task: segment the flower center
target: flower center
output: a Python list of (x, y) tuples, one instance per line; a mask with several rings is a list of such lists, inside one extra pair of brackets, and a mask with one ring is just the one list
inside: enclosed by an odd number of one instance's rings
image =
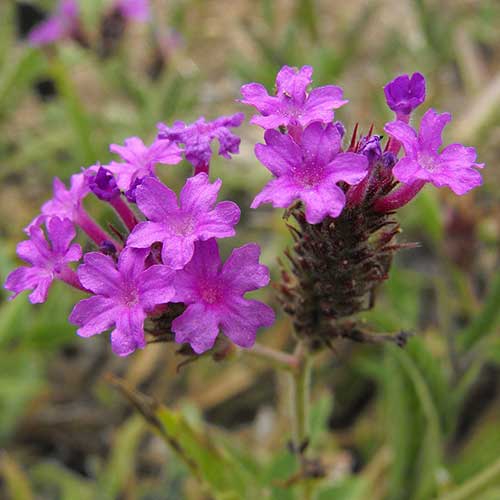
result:
[(204, 302), (209, 304), (213, 304), (217, 303), (221, 301), (223, 297), (223, 292), (222, 288), (218, 283), (214, 284), (210, 283), (211, 284), (205, 283), (200, 287), (200, 293), (201, 297)]
[(316, 186), (324, 177), (324, 169), (315, 164), (303, 163), (300, 168), (295, 170), (294, 175), (296, 180), (306, 188), (310, 188)]
[(425, 169), (430, 172), (436, 171), (435, 170), (437, 165), (435, 160), (432, 156), (427, 153), (423, 152), (425, 153), (420, 153), (418, 156), (418, 163)]
[(123, 294), (122, 298), (124, 303), (127, 307), (132, 307), (139, 303), (139, 297), (137, 289), (134, 287), (130, 287), (124, 290), (123, 289)]
[(178, 214), (169, 222), (170, 230), (174, 233), (181, 236), (185, 236), (193, 233), (194, 228), (195, 224), (193, 217), (189, 214)]

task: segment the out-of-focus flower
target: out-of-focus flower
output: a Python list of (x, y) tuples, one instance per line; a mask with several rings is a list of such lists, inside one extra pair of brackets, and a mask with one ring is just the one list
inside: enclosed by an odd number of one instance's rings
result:
[(307, 221), (312, 224), (320, 223), (326, 216), (337, 217), (342, 211), (346, 202), (345, 193), (336, 183), (343, 181), (349, 184), (357, 184), (365, 177), (368, 167), (368, 159), (363, 155), (349, 152), (344, 154), (341, 150), (341, 139), (338, 129), (332, 124), (324, 126), (319, 122), (314, 122), (304, 130), (300, 146), (290, 136), (282, 134), (274, 130), (269, 130), (264, 134), (266, 145), (256, 144), (255, 155), (275, 176), (254, 199), (251, 207), (256, 208), (262, 203), (272, 203), (274, 207), (287, 207), (297, 200), (304, 202)]
[(162, 262), (173, 269), (182, 269), (191, 259), (193, 254), (195, 241), (213, 238), (224, 238), (234, 236), (235, 232), (234, 227), (240, 219), (240, 208), (233, 202), (227, 201), (216, 204), (217, 196), (222, 184), (221, 180), (217, 179), (214, 183), (210, 183), (207, 174), (201, 173), (188, 179), (180, 194), (178, 204), (176, 194), (159, 181), (153, 178), (146, 178), (136, 191), (137, 205), (143, 213), (149, 220), (138, 224), (128, 238), (127, 245), (138, 248), (147, 248), (156, 242), (162, 242)]
[(269, 272), (266, 266), (259, 264), (260, 249), (257, 244), (248, 244), (233, 251), (225, 263), (221, 264), (217, 243), (214, 238), (204, 242), (197, 242), (192, 260), (183, 270), (177, 271), (174, 282), (176, 293), (173, 302), (181, 302), (187, 305), (186, 311), (172, 322), (172, 328), (177, 343), (189, 343), (196, 353), (202, 353), (212, 347), (220, 330), (236, 344), (242, 347), (251, 347), (254, 343), (257, 330), (261, 327), (270, 326), (274, 321), (274, 312), (270, 307), (258, 301), (243, 298), (245, 293), (266, 286), (269, 282)]
[(115, 3), (115, 9), (121, 13), (124, 18), (140, 22), (147, 22), (150, 18), (150, 4), (149, 0), (117, 0)]
[(222, 116), (212, 121), (206, 121), (204, 117), (201, 117), (192, 124), (187, 124), (182, 121), (176, 121), (171, 128), (162, 123), (158, 124), (159, 133), (158, 139), (167, 139), (183, 146), (186, 160), (190, 162), (195, 168), (195, 173), (207, 172), (208, 174), (210, 161), (212, 155), (211, 146), (211, 142), (216, 138), (219, 142), (219, 149), (218, 154), (230, 160), (232, 154), (237, 154), (239, 150), (240, 138), (231, 132), (229, 129), (240, 126), (244, 119), (244, 113), (237, 113), (229, 116)]
[(62, 0), (54, 14), (44, 21), (42, 21), (39, 25), (35, 26), (28, 36), (28, 40), (31, 45), (37, 46), (41, 46), (53, 43), (59, 40), (69, 38), (73, 36), (79, 32), (80, 23), (79, 16), (79, 8), (77, 0)]
[(282, 126), (299, 126), (304, 127), (314, 121), (321, 121), (325, 123), (331, 123), (334, 117), (334, 110), (349, 102), (343, 98), (343, 91), (340, 87), (329, 85), (313, 89), (308, 95), (307, 88), (311, 83), (313, 70), (310, 66), (304, 66), (299, 70), (285, 65), (279, 72), (276, 79), (276, 96), (270, 96), (264, 86), (258, 83), (251, 83), (241, 86), (241, 92), (244, 98), (239, 102), (253, 106), (258, 110), (261, 116), (257, 115), (252, 118), (250, 123), (258, 125), (266, 129), (272, 129)]
[(155, 140), (150, 146), (146, 146), (140, 138), (136, 137), (132, 137), (124, 140), (124, 146), (113, 144), (110, 145), (110, 151), (118, 155), (122, 158), (123, 162), (113, 162), (105, 168), (116, 174), (118, 187), (124, 191), (128, 191), (134, 185), (135, 181), (139, 180), (147, 176), (156, 175), (155, 168), (156, 164), (171, 165), (179, 163), (182, 159), (180, 148), (173, 142), (166, 140)]
[(29, 229), (30, 239), (19, 243), (17, 247), (17, 255), (23, 260), (29, 263), (31, 267), (21, 266), (9, 274), (4, 285), (6, 289), (15, 293), (9, 298), (14, 298), (24, 290), (34, 290), (28, 297), (33, 304), (45, 302), (50, 285), (56, 278), (76, 287), (81, 288), (75, 273), (67, 264), (77, 261), (81, 258), (82, 252), (80, 245), (71, 243), (76, 235), (74, 227), (70, 220), (51, 216), (46, 222), (47, 240), (40, 225), (33, 224)]
[(416, 72), (410, 77), (406, 74), (399, 76), (387, 84), (384, 88), (387, 103), (390, 109), (396, 113), (399, 120), (407, 121), (412, 111), (425, 101), (426, 91), (425, 77), (420, 73)]
[(83, 337), (89, 337), (115, 326), (111, 334), (111, 341), (113, 352), (124, 357), (139, 348), (145, 348), (144, 321), (148, 313), (154, 310), (157, 305), (168, 303), (174, 295), (172, 284), (173, 272), (164, 265), (154, 265), (146, 269), (144, 264), (149, 251), (126, 248), (121, 252), (117, 266), (111, 257), (97, 252), (92, 252), (85, 255), (83, 264), (78, 268), (78, 276), (83, 286), (95, 295), (76, 304), (69, 318), (72, 323), (80, 327), (76, 333)]

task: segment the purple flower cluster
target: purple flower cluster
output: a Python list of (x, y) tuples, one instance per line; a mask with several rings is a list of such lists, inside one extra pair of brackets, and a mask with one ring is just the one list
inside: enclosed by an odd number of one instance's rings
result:
[[(312, 82), (312, 68), (308, 66), (296, 69), (285, 66), (279, 72), (276, 79), (276, 95), (270, 95), (262, 85), (257, 83), (246, 84), (240, 89), (243, 97), (240, 102), (255, 107), (260, 114), (253, 117), (250, 122), (265, 129), (264, 144), (256, 144), (255, 155), (274, 177), (254, 199), (252, 209), (263, 203), (271, 203), (275, 207), (288, 207), (299, 200), (304, 206), (307, 223), (318, 224), (326, 217), (338, 217), (343, 210), (363, 204), (381, 212), (394, 210), (409, 202), (427, 182), (439, 187), (447, 186), (460, 196), (482, 183), (478, 169), (484, 165), (476, 163), (476, 149), (458, 144), (447, 145), (440, 153), (442, 130), (452, 117), (447, 113), (439, 114), (431, 108), (423, 116), (418, 134), (409, 124), (411, 114), (425, 99), (425, 78), (419, 73), (398, 76), (384, 87), (387, 104), (396, 114), (396, 121), (386, 124), (384, 128), (390, 137), (384, 152), (381, 145), (381, 136), (371, 134), (357, 138), (357, 125), (347, 149), (342, 144), (345, 127), (339, 122), (333, 122), (334, 110), (347, 103), (340, 88), (330, 85), (308, 90)], [(397, 159), (402, 145), (405, 155)]]
[[(121, 161), (103, 165), (94, 165), (72, 176), (69, 189), (58, 177), (54, 181), (54, 197), (42, 205), (41, 213), (26, 229), (29, 239), (17, 245), (18, 256), (31, 265), (18, 268), (8, 275), (5, 286), (15, 297), (24, 290), (31, 290), (30, 301), (38, 304), (46, 300), (49, 288), (54, 280), (62, 281), (90, 295), (75, 305), (69, 320), (78, 327), (77, 334), (85, 338), (112, 328), (111, 341), (113, 351), (122, 357), (146, 346), (145, 322), (148, 317), (154, 320), (170, 309), (170, 304), (184, 304), (186, 309), (171, 321), (171, 329), (178, 343), (189, 343), (197, 354), (212, 348), (220, 331), (241, 348), (251, 346), (260, 327), (272, 325), (274, 318), (273, 310), (259, 301), (244, 299), (245, 292), (264, 287), (269, 283), (269, 270), (259, 263), (260, 248), (254, 243), (234, 250), (225, 264), (220, 261), (217, 239), (233, 237), (240, 217), (239, 206), (231, 201), (216, 202), (222, 183), (220, 179), (211, 182), (207, 173), (201, 172), (187, 179), (178, 196), (157, 178), (157, 164), (172, 165), (181, 162), (183, 151), (175, 142), (184, 144), (186, 157), (195, 160), (194, 143), (203, 144), (198, 150), (207, 166), (210, 158), (204, 149), (215, 136), (219, 139), (222, 155), (237, 152), (239, 141), (226, 127), (239, 125), (244, 117), (240, 114), (207, 122), (202, 118), (191, 126), (185, 124), (183, 133), (171, 138), (159, 137), (148, 147), (137, 136), (125, 140), (124, 146), (112, 144), (109, 149), (121, 157)], [(84, 199), (91, 195), (110, 205), (121, 221), (121, 226), (114, 221), (106, 231), (84, 208)], [(83, 262), (75, 271), (69, 264), (82, 260), (82, 248), (75, 242), (78, 227), (94, 243), (94, 249), (83, 256)]]

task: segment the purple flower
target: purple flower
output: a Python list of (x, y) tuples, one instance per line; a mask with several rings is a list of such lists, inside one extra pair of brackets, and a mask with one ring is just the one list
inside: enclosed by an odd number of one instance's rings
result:
[(440, 152), (438, 151), (442, 144), (442, 131), (451, 118), (449, 113), (440, 114), (430, 108), (422, 118), (418, 135), (414, 129), (402, 121), (397, 121), (386, 124), (385, 130), (403, 145), (406, 154), (393, 168), (393, 176), (402, 183), (409, 184), (416, 181), (431, 182), (437, 187), (447, 186), (458, 195), (462, 195), (482, 183), (481, 175), (475, 168), (481, 168), (485, 165), (475, 163), (477, 153), (473, 147), (466, 147), (460, 144), (452, 144), (446, 147)]
[(219, 142), (219, 149), (218, 154), (230, 160), (231, 154), (235, 154), (239, 153), (240, 138), (233, 134), (228, 128), (239, 127), (244, 119), (244, 113), (238, 113), (228, 116), (222, 116), (212, 121), (207, 122), (203, 116), (190, 125), (182, 121), (176, 121), (171, 128), (162, 123), (158, 124), (159, 133), (158, 136), (161, 139), (168, 139), (184, 146), (185, 157), (195, 168), (195, 173), (204, 172), (208, 172), (208, 168), (212, 154), (211, 149), (211, 142), (216, 138)]
[(245, 292), (261, 288), (269, 284), (269, 272), (267, 267), (259, 264), (260, 247), (256, 244), (249, 244), (233, 250), (226, 262), (222, 266), (216, 240), (211, 239), (204, 242), (196, 242), (193, 258), (183, 270), (176, 273), (174, 284), (176, 292), (173, 302), (182, 302), (188, 306), (184, 313), (173, 321), (172, 326), (176, 342), (189, 343), (196, 353), (202, 353), (212, 347), (220, 330), (236, 344), (242, 347), (251, 347), (254, 343), (258, 327), (271, 326), (274, 321), (274, 312), (270, 307), (258, 301), (243, 298)]
[(305, 205), (307, 221), (312, 224), (320, 223), (326, 216), (337, 217), (343, 209), (346, 201), (344, 193), (337, 183), (343, 181), (349, 184), (356, 184), (364, 178), (367, 172), (368, 164), (367, 158), (362, 154), (341, 152), (341, 138), (337, 128), (332, 123), (325, 127), (319, 122), (314, 122), (304, 129), (300, 146), (291, 137), (272, 130), (266, 131), (264, 137), (267, 145), (257, 144), (255, 148), (255, 155), (271, 172), (276, 178), (269, 182), (253, 201), (251, 207), (256, 208), (262, 203), (272, 203), (274, 207), (288, 207), (294, 200), (302, 200)]
[(164, 265), (154, 265), (145, 270), (145, 260), (150, 251), (126, 248), (121, 252), (117, 266), (112, 258), (97, 252), (92, 252), (85, 255), (83, 264), (78, 268), (78, 275), (83, 286), (95, 295), (76, 304), (69, 318), (72, 323), (80, 327), (76, 333), (83, 337), (89, 337), (102, 332), (114, 326), (111, 336), (112, 349), (115, 354), (125, 357), (136, 349), (145, 347), (144, 326), (145, 317), (158, 305), (167, 303), (174, 297), (174, 290), (172, 286), (173, 272)]
[(125, 18), (141, 22), (145, 22), (149, 20), (150, 16), (150, 9), (149, 0), (117, 0), (115, 6), (115, 7)]
[(252, 83), (242, 86), (241, 91), (243, 98), (240, 102), (253, 106), (260, 112), (262, 116), (255, 115), (250, 122), (266, 129), (273, 129), (283, 125), (288, 126), (300, 126), (304, 127), (314, 121), (321, 121), (325, 123), (331, 123), (334, 117), (334, 110), (349, 102), (343, 99), (343, 91), (340, 87), (329, 85), (313, 89), (308, 95), (307, 88), (311, 83), (313, 70), (311, 66), (304, 66), (299, 70), (285, 65), (279, 72), (276, 79), (277, 96), (270, 96), (263, 85), (256, 83)]
[(116, 174), (118, 187), (124, 191), (129, 190), (136, 179), (140, 179), (146, 176), (156, 175), (154, 169), (157, 164), (172, 165), (179, 163), (182, 160), (181, 151), (175, 143), (165, 140), (155, 140), (149, 147), (144, 145), (143, 141), (137, 137), (132, 137), (124, 140), (124, 146), (113, 144), (110, 145), (110, 151), (119, 155), (123, 161), (119, 163), (113, 162), (105, 168)]
[(57, 10), (54, 14), (34, 28), (29, 34), (28, 39), (30, 44), (36, 46), (40, 46), (53, 43), (59, 40), (73, 36), (79, 30), (79, 8), (77, 0), (61, 0)]
[(46, 226), (49, 243), (45, 237), (44, 233), (39, 225), (32, 225), (29, 230), (30, 239), (19, 243), (17, 247), (17, 255), (23, 260), (29, 263), (31, 267), (20, 267), (9, 274), (4, 285), (6, 289), (15, 293), (10, 298), (14, 298), (24, 290), (34, 290), (29, 296), (31, 303), (43, 303), (47, 298), (49, 288), (54, 279), (60, 279), (73, 286), (80, 287), (74, 272), (68, 267), (68, 263), (77, 261), (81, 258), (82, 252), (80, 245), (71, 243), (75, 237), (76, 233), (73, 225), (70, 220), (53, 217), (47, 220)]
[(387, 84), (384, 88), (387, 103), (390, 109), (394, 111), (398, 116), (398, 118), (405, 116), (409, 116), (411, 112), (424, 102), (426, 91), (425, 79), (423, 75), (417, 72), (410, 77), (406, 74), (399, 76)]
[(234, 202), (228, 201), (222, 202), (215, 205), (218, 193), (222, 184), (220, 178), (211, 184), (206, 173), (201, 173), (193, 177), (188, 178), (185, 185), (181, 191), (178, 204), (176, 194), (159, 181), (153, 178), (146, 178), (136, 191), (137, 205), (149, 221), (139, 223), (128, 238), (127, 245), (136, 248), (147, 248), (156, 242), (162, 242), (162, 260), (164, 264), (174, 269), (182, 269), (191, 259), (193, 254), (195, 241), (213, 238), (222, 238), (234, 236), (235, 232), (234, 227), (239, 221), (240, 209)]
[(54, 178), (53, 185), (53, 198), (44, 204), (41, 209), (43, 215), (48, 216), (55, 216), (68, 219), (75, 223), (82, 209), (82, 201), (86, 195), (90, 192), (87, 176), (83, 173), (79, 173), (71, 176), (69, 191), (63, 182), (58, 177)]

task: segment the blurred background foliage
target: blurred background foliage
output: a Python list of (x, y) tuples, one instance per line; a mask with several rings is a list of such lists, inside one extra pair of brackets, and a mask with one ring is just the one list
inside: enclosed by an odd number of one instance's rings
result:
[[(428, 78), (428, 105), (454, 113), (445, 139), (478, 147), (479, 159), (487, 164), (484, 186), (459, 199), (444, 190), (427, 189), (401, 213), (402, 240), (420, 242), (420, 247), (400, 253), (388, 281), (379, 290), (376, 309), (366, 314), (366, 322), (379, 331), (410, 330), (416, 334), (405, 350), (340, 343), (317, 359), (314, 377), (311, 447), (328, 472), (319, 489), (320, 500), (391, 499), (495, 500), (500, 498), (500, 276), (499, 272), (500, 40), (500, 2), (489, 0), (152, 0), (155, 16), (150, 24), (130, 24), (107, 57), (68, 41), (46, 50), (30, 48), (24, 39), (28, 30), (54, 7), (54, 1), (0, 1), (0, 280), (16, 265), (15, 244), (50, 192), (53, 175), (66, 179), (81, 166), (110, 161), (109, 144), (133, 135), (152, 141), (157, 121), (191, 120), (203, 114), (208, 118), (238, 111), (239, 85), (258, 80), (271, 88), (280, 65), (313, 65), (315, 84), (340, 84), (351, 103), (336, 114), (351, 129), (357, 121), (365, 132), (372, 122), (379, 133), (391, 115), (384, 105), (382, 86), (399, 73), (421, 71)], [(156, 344), (124, 360), (112, 356), (105, 334), (89, 340), (78, 339), (66, 318), (78, 295), (56, 285), (44, 306), (30, 306), (24, 296), (11, 303), (0, 290), (0, 497), (16, 500), (45, 499), (109, 499), (300, 498), (294, 487), (297, 459), (288, 449), (287, 382), (257, 360), (243, 358), (217, 363), (205, 356), (177, 371), (180, 361), (172, 344)], [(251, 199), (268, 178), (253, 156), (253, 145), (263, 136), (259, 129), (247, 125), (242, 128), (241, 154), (230, 161), (215, 159), (213, 173), (225, 180), (224, 197), (238, 201), (244, 210), (236, 244), (257, 240), (263, 246), (263, 258), (277, 278), (276, 256), (290, 243), (278, 210), (248, 210)], [(95, 45), (109, 1), (81, 0), (84, 27)], [(291, 325), (282, 316), (273, 328), (260, 334), (260, 342), (278, 348), (289, 349)], [(162, 169), (167, 182), (177, 188), (191, 169), (187, 165)], [(134, 400), (157, 432), (152, 434), (126, 398)], [(135, 389), (165, 404), (157, 408)], [(271, 288), (265, 297), (276, 306)]]

